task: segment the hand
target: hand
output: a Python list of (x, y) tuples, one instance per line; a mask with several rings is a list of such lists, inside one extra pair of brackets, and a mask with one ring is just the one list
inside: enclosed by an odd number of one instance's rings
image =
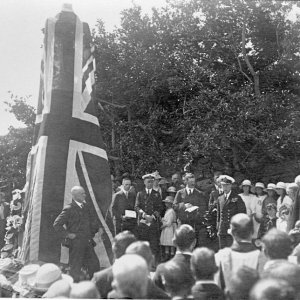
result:
[(185, 206), (185, 208), (188, 208), (192, 206), (192, 204), (188, 203), (186, 203)]
[(77, 234), (72, 233), (68, 233), (67, 235), (67, 239), (68, 238), (72, 240), (75, 239), (76, 235)]

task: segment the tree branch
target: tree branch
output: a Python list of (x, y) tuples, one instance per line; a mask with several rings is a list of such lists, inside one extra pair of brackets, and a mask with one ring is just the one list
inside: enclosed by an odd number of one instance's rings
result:
[(97, 100), (102, 103), (110, 105), (115, 107), (122, 108), (126, 108), (126, 105), (121, 105), (113, 103), (111, 103), (101, 99)]
[(245, 35), (246, 26), (244, 21), (242, 31), (242, 51), (244, 59), (250, 72), (253, 77), (254, 81), (254, 88), (255, 94), (256, 96), (260, 96), (259, 81), (259, 76), (258, 72), (255, 72), (255, 71), (249, 60), (249, 58), (246, 52), (245, 43), (246, 38)]

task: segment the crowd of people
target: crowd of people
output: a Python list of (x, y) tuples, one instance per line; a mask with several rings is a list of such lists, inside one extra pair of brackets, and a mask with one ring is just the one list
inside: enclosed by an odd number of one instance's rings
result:
[[(114, 261), (111, 267), (102, 270), (94, 250), (93, 236), (99, 229), (99, 223), (85, 201), (85, 190), (78, 185), (72, 188), (72, 203), (66, 206), (56, 219), (53, 226), (62, 239), (64, 245), (69, 247), (70, 277), (65, 279), (57, 270), (56, 279), (43, 284), (43, 298), (100, 298), (123, 299), (249, 299), (253, 300), (300, 299), (300, 223), (299, 219), (300, 185), (300, 175), (296, 177), (294, 183), (269, 183), (265, 186), (261, 181), (253, 184), (247, 178), (238, 185), (233, 177), (214, 172), (213, 186), (205, 190), (196, 187), (196, 177), (191, 173), (187, 173), (182, 177), (176, 172), (169, 181), (155, 172), (143, 176), (144, 188), (138, 189), (128, 174), (124, 174), (121, 184), (113, 195), (112, 208), (116, 232), (112, 245)], [(47, 264), (40, 267), (39, 271), (45, 279), (53, 277), (53, 268)], [(87, 275), (82, 277), (82, 268), (87, 269)]]

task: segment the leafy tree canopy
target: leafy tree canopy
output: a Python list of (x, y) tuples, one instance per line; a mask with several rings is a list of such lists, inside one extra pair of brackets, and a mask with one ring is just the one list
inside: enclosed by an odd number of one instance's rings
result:
[(170, 0), (164, 8), (154, 9), (151, 16), (143, 15), (140, 6), (135, 6), (122, 12), (121, 26), (110, 33), (106, 31), (103, 22), (99, 21), (94, 34), (94, 41), (96, 46), (97, 76), (96, 94), (102, 123), (109, 152), (115, 158), (117, 169), (133, 171), (136, 176), (158, 168), (162, 173), (180, 168), (187, 163), (195, 170), (210, 170), (226, 166), (236, 172), (241, 172), (253, 177), (261, 176), (264, 166), (299, 155), (299, 147), (295, 142), (299, 137), (299, 67), (300, 23), (298, 18), (294, 23), (287, 18), (294, 4), (288, 1), (236, 0), (220, 0), (202, 1), (198, 0), (180, 1)]

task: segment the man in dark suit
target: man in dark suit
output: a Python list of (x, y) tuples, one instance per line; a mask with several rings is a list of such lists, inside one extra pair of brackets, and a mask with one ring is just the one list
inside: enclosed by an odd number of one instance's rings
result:
[[(184, 224), (179, 227), (176, 231), (174, 237), (173, 242), (176, 247), (176, 253), (174, 257), (169, 261), (171, 261), (182, 267), (182, 269), (187, 269), (189, 278), (194, 281), (191, 271), (190, 266), (190, 261), (193, 250), (196, 244), (196, 237), (194, 229), (190, 225)], [(155, 274), (153, 278), (154, 283), (159, 287), (165, 290), (163, 283), (162, 277), (164, 276), (167, 271), (165, 268), (166, 263), (158, 264)]]
[[(122, 186), (120, 187), (120, 191), (113, 195), (112, 206), (112, 212), (115, 219), (116, 229), (116, 234), (120, 233), (121, 231), (128, 230), (135, 234), (136, 234), (137, 221), (135, 209), (136, 194), (134, 189), (131, 189), (131, 182), (130, 178), (123, 178), (122, 182)], [(132, 214), (132, 216), (128, 215), (128, 212)]]
[[(110, 267), (105, 269), (98, 272), (94, 273), (92, 280), (96, 285), (101, 297), (101, 298), (106, 299), (108, 295), (109, 292), (112, 291), (113, 274), (112, 270), (112, 266)], [(114, 237), (112, 244), (112, 249), (114, 257), (115, 260), (120, 258), (120, 257), (124, 255), (126, 250), (129, 245), (136, 241), (136, 237), (131, 232), (127, 231), (122, 231)]]
[(214, 281), (214, 276), (218, 269), (216, 265), (215, 259), (215, 255), (214, 251), (204, 247), (200, 248), (194, 249), (191, 259), (191, 269), (194, 277), (196, 281), (195, 285), (192, 287), (192, 294), (194, 299), (197, 300), (207, 299), (208, 300), (224, 300), (225, 298), (223, 292), (220, 288)]
[(137, 231), (138, 239), (148, 241), (150, 244), (151, 250), (155, 257), (155, 265), (159, 260), (159, 254), (160, 222), (160, 216), (163, 209), (163, 205), (162, 200), (160, 195), (158, 191), (153, 190), (153, 184), (154, 178), (152, 174), (148, 174), (141, 177), (144, 181), (145, 187), (142, 191), (138, 192), (136, 199), (135, 208), (138, 215), (138, 226)]
[(92, 213), (85, 200), (86, 195), (84, 189), (80, 186), (74, 186), (71, 190), (72, 198), (72, 202), (65, 207), (54, 222), (53, 226), (55, 230), (65, 242), (65, 245), (69, 247), (69, 256), (70, 274), (76, 283), (80, 280), (81, 270), (82, 266), (86, 266), (91, 279), (93, 274), (100, 269), (99, 261), (95, 253), (94, 248), (95, 243), (93, 239), (94, 236), (99, 229), (99, 224), (96, 218)]
[(225, 175), (221, 175), (219, 178), (224, 194), (218, 197), (217, 210), (217, 225), (219, 240), (219, 248), (221, 249), (225, 247), (230, 247), (233, 241), (232, 236), (227, 232), (230, 227), (230, 221), (233, 216), (239, 213), (246, 213), (246, 207), (241, 197), (236, 193), (232, 191), (232, 184), (236, 181), (232, 177)]
[(128, 246), (126, 250), (126, 254), (136, 254), (144, 258), (147, 264), (149, 270), (148, 277), (147, 292), (146, 299), (167, 299), (171, 298), (165, 293), (165, 291), (158, 287), (153, 281), (150, 276), (150, 272), (153, 260), (153, 256), (148, 242), (142, 241), (137, 241)]
[[(178, 217), (181, 224), (189, 224), (195, 229), (197, 238), (197, 246), (206, 246), (208, 241), (207, 240), (207, 234), (206, 227), (203, 222), (204, 222), (204, 215), (208, 209), (208, 205), (206, 197), (204, 192), (200, 191), (195, 188), (195, 176), (191, 173), (187, 173), (185, 177), (186, 187), (178, 191), (175, 197), (173, 205)], [(197, 208), (193, 210), (193, 208)]]

